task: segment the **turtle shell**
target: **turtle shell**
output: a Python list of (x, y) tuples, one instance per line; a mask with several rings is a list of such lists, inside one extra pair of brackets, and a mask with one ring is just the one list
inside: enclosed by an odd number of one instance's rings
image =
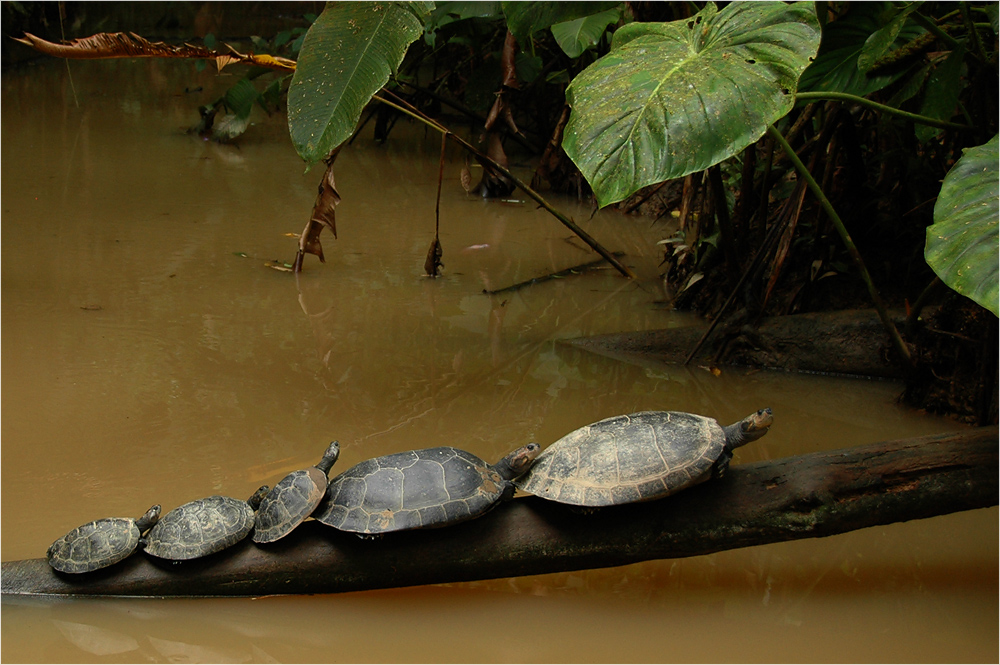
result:
[(244, 539), (254, 527), (254, 510), (247, 502), (229, 497), (216, 495), (184, 504), (167, 513), (147, 534), (144, 550), (155, 557), (173, 560), (187, 560), (202, 557), (225, 549)]
[(137, 547), (143, 531), (151, 526), (159, 516), (160, 506), (153, 506), (140, 520), (118, 517), (101, 519), (87, 523), (74, 529), (53, 543), (47, 550), (47, 558), (51, 567), (60, 572), (76, 574), (89, 572), (110, 566), (123, 560), (132, 554)]
[(450, 447), (437, 447), (387, 455), (365, 461), (347, 470), (330, 481), (324, 501), (313, 517), (323, 523), (341, 530), (363, 534), (378, 534), (395, 531), (447, 526), (480, 516), (514, 491), (514, 486), (483, 460), (468, 452)]
[(324, 497), (328, 480), (328, 473), (339, 457), (340, 447), (338, 441), (333, 441), (328, 447), (319, 463), (314, 467), (295, 471), (287, 475), (280, 481), (264, 497), (257, 510), (253, 541), (257, 543), (269, 543), (274, 542), (287, 535), (313, 512)]
[(667, 496), (710, 478), (713, 466), (725, 450), (726, 438), (724, 430), (715, 419), (683, 412), (653, 411), (611, 417), (573, 431), (552, 444), (541, 454), (527, 473), (515, 482), (518, 488), (542, 498), (573, 505), (593, 507), (622, 504), (651, 500)]
[(323, 498), (327, 483), (327, 474), (315, 467), (295, 471), (287, 475), (273, 487), (261, 504), (257, 513), (253, 541), (257, 543), (268, 543), (276, 541), (289, 533), (312, 513)]

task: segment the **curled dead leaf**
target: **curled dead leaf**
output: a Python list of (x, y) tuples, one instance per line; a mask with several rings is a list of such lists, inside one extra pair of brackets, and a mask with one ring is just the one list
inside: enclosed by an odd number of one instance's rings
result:
[(326, 263), (320, 240), (320, 234), (324, 228), (329, 228), (336, 239), (337, 235), (335, 221), (335, 210), (341, 199), (336, 187), (333, 170), (333, 165), (339, 148), (327, 161), (328, 166), (319, 185), (317, 198), (309, 221), (299, 237), (299, 249), (294, 266), (296, 272), (300, 272), (305, 252), (319, 256), (320, 261)]
[(437, 277), (439, 273), (439, 268), (443, 267), (441, 260), (443, 252), (439, 239), (436, 236), (429, 247), (424, 266), (426, 276), (433, 277)]
[(296, 64), (294, 60), (267, 55), (245, 55), (226, 45), (230, 52), (223, 53), (190, 44), (170, 45), (163, 42), (151, 42), (133, 33), (98, 33), (89, 37), (71, 40), (59, 44), (48, 41), (26, 32), (22, 38), (13, 38), (19, 42), (29, 46), (42, 53), (56, 57), (78, 59), (136, 58), (145, 57), (174, 58), (189, 58), (213, 60), (220, 71), (226, 65), (237, 63), (252, 65), (283, 71), (294, 71)]

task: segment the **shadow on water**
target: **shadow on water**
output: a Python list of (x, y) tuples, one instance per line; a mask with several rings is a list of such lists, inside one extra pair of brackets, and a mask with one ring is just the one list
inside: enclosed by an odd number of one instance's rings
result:
[[(560, 199), (558, 204), (641, 275), (634, 283), (602, 269), (492, 296), (481, 293), (594, 260), (565, 229), (529, 202), (485, 202), (466, 195), (457, 181), (462, 156), (453, 153), (442, 208), (443, 277), (421, 277), (424, 255), (433, 233), (438, 138), (399, 126), (385, 148), (360, 140), (338, 158), (338, 240), (324, 235), (326, 265), (310, 256), (300, 278), (264, 265), (290, 259), (314, 198), (319, 171), (304, 173), (280, 116), (261, 116), (237, 147), (203, 142), (182, 132), (196, 120), (196, 110), (232, 81), (171, 62), (75, 62), (76, 108), (63, 63), (51, 62), (2, 75), (2, 186), (2, 559), (36, 558), (66, 530), (96, 517), (138, 514), (154, 502), (168, 508), (216, 492), (245, 498), (258, 485), (315, 461), (331, 438), (343, 444), (340, 470), (372, 456), (432, 445), (458, 445), (492, 461), (526, 441), (550, 442), (580, 426), (617, 413), (666, 408), (703, 413), (731, 422), (764, 405), (774, 408), (777, 423), (767, 438), (737, 451), (735, 463), (957, 429), (956, 424), (901, 408), (899, 384), (728, 369), (718, 376), (699, 368), (627, 364), (561, 346), (559, 338), (682, 325), (691, 317), (656, 308), (658, 249), (667, 229)], [(410, 589), (296, 598), (168, 600), (76, 599), (3, 601), (3, 659), (10, 661), (562, 661), (997, 660), (997, 512), (991, 509), (854, 532), (841, 536), (606, 569)]]

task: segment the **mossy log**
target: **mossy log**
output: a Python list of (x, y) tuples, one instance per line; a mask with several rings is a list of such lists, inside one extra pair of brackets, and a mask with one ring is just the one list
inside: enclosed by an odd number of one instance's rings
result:
[(271, 546), (256, 546), (248, 539), (227, 551), (199, 560), (175, 564), (160, 562), (141, 552), (112, 567), (84, 575), (70, 576), (55, 573), (43, 559), (2, 563), (2, 594), (65, 594), (139, 596), (246, 596), (338, 592), (495, 578), (622, 565), (645, 560), (687, 557), (754, 545), (839, 534), (851, 530), (996, 505), (998, 498), (998, 428), (989, 427), (942, 435), (906, 439), (735, 466), (722, 478), (654, 502), (607, 508), (586, 515), (535, 497), (516, 498), (477, 520), (441, 529), (395, 533), (369, 542), (311, 521)]

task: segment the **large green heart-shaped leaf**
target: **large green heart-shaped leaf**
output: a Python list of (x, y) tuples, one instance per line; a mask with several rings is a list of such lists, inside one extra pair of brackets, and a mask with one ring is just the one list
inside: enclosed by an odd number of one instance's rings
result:
[(925, 259), (937, 275), (951, 288), (1000, 316), (1000, 293), (998, 289), (998, 256), (1000, 249), (998, 222), (1000, 215), (1000, 169), (998, 165), (998, 136), (983, 145), (965, 150), (963, 156), (946, 175), (934, 209), (934, 224), (927, 228), (925, 251)]
[(691, 19), (666, 23), (631, 23), (615, 32), (611, 52), (577, 75), (566, 92), (572, 111), (562, 145), (590, 183), (601, 206), (624, 199), (644, 186), (701, 170), (732, 156), (761, 137), (768, 126), (793, 108), (798, 78), (816, 53), (821, 35), (813, 3), (734, 2), (719, 13), (712, 2)]
[(423, 20), (433, 3), (419, 2), (339, 2), (328, 5), (310, 28), (304, 40), (288, 95), (288, 119), (290, 135), (298, 154), (310, 164), (321, 160), (351, 135), (363, 109), (399, 65), (409, 45), (422, 34)]

